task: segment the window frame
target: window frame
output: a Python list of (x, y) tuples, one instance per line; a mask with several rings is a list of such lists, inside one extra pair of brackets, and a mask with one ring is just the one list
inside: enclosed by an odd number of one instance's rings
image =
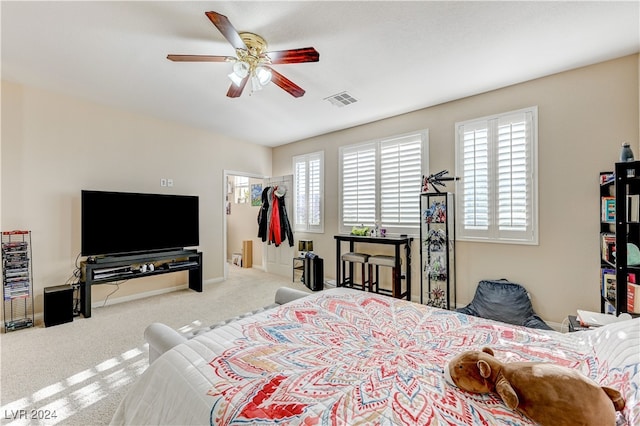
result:
[[(339, 207), (338, 228), (340, 233), (350, 233), (353, 226), (363, 226), (373, 227), (377, 224), (386, 230), (387, 235), (394, 234), (398, 235), (403, 234), (416, 237), (420, 232), (420, 195), (423, 179), (428, 173), (429, 141), (429, 129), (415, 131), (343, 146), (339, 147), (338, 163), (339, 173), (338, 192), (338, 201)], [(415, 199), (415, 220), (407, 221), (400, 223), (386, 223), (381, 220), (382, 215), (381, 184), (381, 153), (383, 145), (396, 141), (417, 136), (420, 138), (420, 157), (419, 166), (420, 170), (416, 178)], [(373, 191), (373, 218), (359, 223), (345, 223), (344, 190), (345, 180), (345, 153), (362, 152), (366, 150), (375, 150), (374, 176), (375, 183)]]
[[(530, 245), (539, 245), (538, 150), (538, 110), (537, 105), (521, 109), (454, 123), (455, 139), (456, 175), (460, 180), (456, 181), (456, 240), (463, 241)], [(519, 172), (524, 175), (525, 209), (524, 230), (502, 229), (499, 223), (499, 185), (498, 174), (499, 136), (498, 129), (508, 123), (522, 122), (523, 116), (525, 125), (524, 143), (525, 157), (525, 172)], [(474, 229), (465, 226), (465, 212), (464, 133), (479, 129), (485, 129), (487, 133), (487, 170), (486, 229)], [(518, 179), (518, 170), (509, 173), (509, 178), (502, 181)], [(517, 155), (512, 153), (508, 160), (513, 160)], [(520, 199), (516, 198), (516, 202), (508, 204), (512, 208)], [(479, 202), (474, 202), (473, 207), (477, 206)], [(510, 143), (515, 138), (509, 137)], [(479, 153), (474, 158), (482, 157)]]
[(251, 196), (250, 191), (249, 177), (245, 176), (234, 176), (234, 200), (235, 204), (246, 204), (250, 203)]
[[(294, 190), (293, 203), (293, 232), (318, 233), (324, 233), (324, 159), (324, 151), (317, 151), (315, 152), (298, 155), (292, 157), (293, 183)], [(319, 224), (313, 224), (309, 222), (312, 216), (311, 211), (313, 208), (311, 198), (307, 198), (304, 208), (305, 214), (305, 218), (304, 223), (299, 223), (298, 212), (300, 196), (299, 192), (297, 166), (304, 165), (305, 171), (305, 195), (310, 193), (309, 184), (310, 186), (309, 173), (309, 166), (311, 161), (319, 161), (318, 182), (318, 200), (317, 213), (319, 216)]]

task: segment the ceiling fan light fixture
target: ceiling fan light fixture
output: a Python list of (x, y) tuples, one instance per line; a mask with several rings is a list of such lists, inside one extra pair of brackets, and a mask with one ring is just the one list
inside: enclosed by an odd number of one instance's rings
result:
[(241, 78), (245, 78), (249, 73), (250, 69), (250, 65), (247, 63), (243, 61), (236, 61), (233, 66), (233, 71), (237, 76)]
[(239, 87), (243, 79), (244, 78), (239, 77), (235, 72), (231, 72), (233, 73), (228, 74), (229, 79), (231, 80), (234, 85)]
[(236, 61), (233, 65), (233, 72), (227, 75), (236, 86), (240, 86), (241, 81), (249, 74), (250, 69), (250, 65), (243, 61)]
[(253, 75), (251, 79), (252, 88), (252, 92), (258, 91), (262, 90), (262, 85), (256, 75)]
[(271, 71), (267, 68), (260, 66), (258, 66), (255, 71), (255, 75), (260, 85), (264, 86), (266, 85), (271, 81), (272, 75)]

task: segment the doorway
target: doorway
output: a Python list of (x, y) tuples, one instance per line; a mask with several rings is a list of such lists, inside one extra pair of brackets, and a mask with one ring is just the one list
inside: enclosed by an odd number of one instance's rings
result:
[[(257, 218), (261, 203), (260, 197), (256, 205), (255, 191), (261, 190), (265, 176), (243, 172), (229, 171), (225, 170), (223, 178), (224, 218), (224, 239), (223, 244), (224, 279), (228, 278), (230, 268), (241, 268), (250, 264), (252, 268), (264, 270), (263, 259), (262, 243), (258, 236)], [(242, 259), (243, 255), (252, 259)], [(247, 249), (248, 245), (252, 248)]]
[(228, 278), (230, 268), (237, 268), (242, 266), (234, 264), (233, 260), (242, 254), (245, 241), (252, 241), (252, 268), (289, 277), (292, 269), (292, 259), (294, 255), (294, 249), (286, 240), (276, 248), (273, 244), (264, 243), (258, 236), (258, 225), (257, 218), (260, 210), (262, 190), (267, 186), (274, 186), (278, 185), (286, 189), (285, 202), (288, 218), (292, 221), (292, 201), (293, 175), (269, 178), (261, 175), (243, 172), (225, 170), (223, 178), (223, 203), (225, 211), (223, 215), (224, 219), (223, 227), (224, 233), (223, 249), (224, 279)]

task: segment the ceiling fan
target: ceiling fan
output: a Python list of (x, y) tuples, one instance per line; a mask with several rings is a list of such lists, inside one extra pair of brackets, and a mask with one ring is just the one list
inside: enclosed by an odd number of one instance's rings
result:
[(247, 83), (251, 81), (252, 91), (260, 90), (271, 81), (295, 97), (300, 97), (304, 95), (305, 91), (297, 85), (272, 68), (271, 65), (310, 62), (319, 62), (319, 54), (313, 47), (267, 52), (267, 42), (260, 36), (250, 32), (238, 32), (232, 25), (227, 17), (212, 11), (204, 13), (235, 49), (237, 57), (225, 56), (197, 55), (183, 55), (169, 54), (166, 58), (172, 61), (191, 62), (233, 62), (233, 70), (229, 75), (232, 83), (227, 93), (228, 97), (235, 98), (241, 95)]

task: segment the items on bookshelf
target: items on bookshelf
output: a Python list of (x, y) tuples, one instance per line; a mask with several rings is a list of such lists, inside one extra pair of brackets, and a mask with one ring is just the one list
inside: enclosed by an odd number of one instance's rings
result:
[(615, 174), (612, 172), (603, 172), (601, 173), (600, 174), (600, 185), (604, 185), (612, 183), (614, 183), (615, 179)]
[(627, 196), (627, 222), (638, 222), (640, 219), (639, 215), (640, 215), (640, 194), (632, 194)]
[(3, 231), (1, 247), (2, 255), (3, 277), (4, 322), (5, 332), (33, 326), (34, 322), (32, 283), (31, 250), (31, 231)]
[(615, 269), (608, 268), (604, 268), (602, 271), (602, 289), (601, 293), (604, 298), (611, 301), (615, 301), (616, 279), (616, 273)]
[(632, 151), (628, 142), (623, 142), (620, 154), (620, 161), (623, 162), (630, 162), (634, 161), (634, 156)]
[(420, 301), (430, 306), (446, 309), (451, 309), (455, 307), (455, 261), (454, 238), (454, 201), (452, 193), (440, 192), (421, 194), (420, 205), (422, 214), (420, 231), (421, 241), (421, 290)]
[(611, 196), (602, 196), (601, 199), (601, 221), (608, 223), (615, 223), (616, 215), (616, 202), (615, 197)]
[[(616, 270), (609, 268), (602, 268), (602, 277), (601, 292), (606, 307), (604, 312), (611, 313), (615, 313), (616, 293)], [(640, 314), (640, 286), (636, 282), (636, 273), (628, 273), (627, 278), (627, 293), (626, 312), (635, 313)]]
[(600, 213), (601, 217), (600, 234), (601, 268), (600, 286), (601, 302), (601, 312), (605, 314), (612, 314), (616, 316), (629, 312), (640, 315), (640, 289), (635, 279), (640, 273), (640, 211), (640, 161), (626, 161), (615, 163), (615, 172), (600, 172)]
[(629, 282), (627, 285), (627, 312), (640, 314), (640, 285), (633, 283)]
[[(601, 256), (603, 260), (611, 264), (615, 264), (615, 234), (606, 232), (601, 234)], [(615, 270), (613, 272), (615, 275)]]
[(627, 266), (636, 266), (640, 265), (640, 248), (636, 245), (632, 243), (626, 243), (627, 254), (626, 261)]
[(615, 315), (616, 313), (616, 308), (613, 302), (606, 299), (604, 299), (603, 303), (603, 307), (601, 311), (606, 314), (610, 314)]

